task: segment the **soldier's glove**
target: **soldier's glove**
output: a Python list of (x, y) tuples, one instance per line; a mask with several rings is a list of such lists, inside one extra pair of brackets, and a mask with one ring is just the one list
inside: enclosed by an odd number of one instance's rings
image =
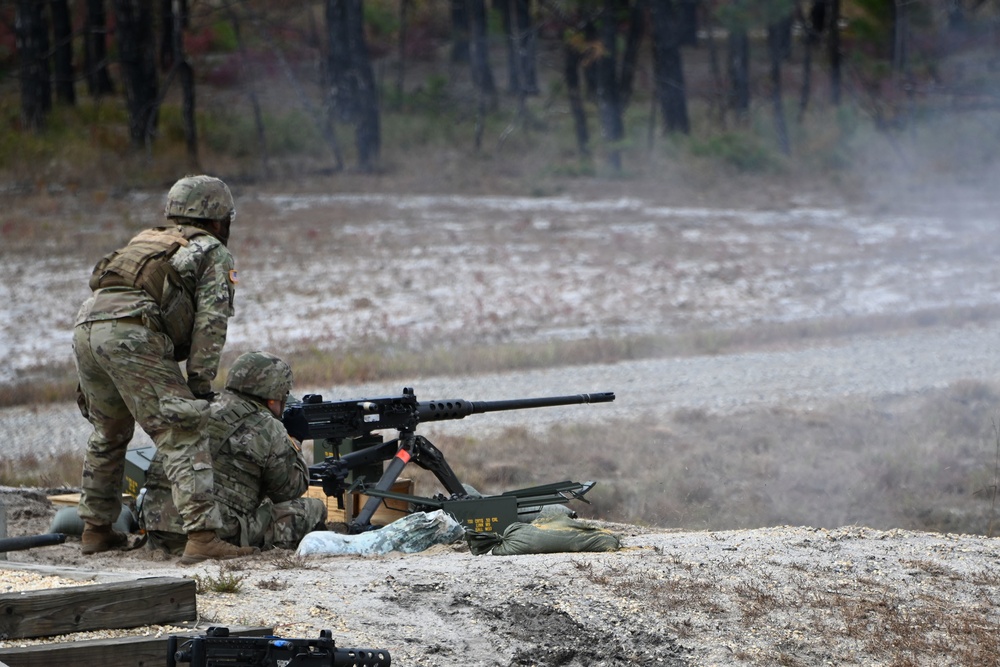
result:
[(200, 400), (204, 400), (210, 402), (214, 401), (214, 399), (219, 395), (215, 392), (210, 391), (205, 393), (195, 394), (195, 398)]
[(288, 434), (300, 442), (309, 439), (309, 425), (300, 407), (287, 407), (282, 414), (282, 422)]

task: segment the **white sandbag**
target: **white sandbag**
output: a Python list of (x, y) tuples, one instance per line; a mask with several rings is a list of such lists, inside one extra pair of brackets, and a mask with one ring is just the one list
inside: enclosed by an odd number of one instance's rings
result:
[(456, 520), (442, 510), (430, 512), (418, 512), (410, 514), (382, 528), (355, 535), (345, 535), (329, 531), (316, 531), (309, 533), (301, 540), (296, 553), (300, 556), (322, 554), (378, 555), (394, 551), (413, 553), (423, 551), (436, 544), (450, 544), (463, 538), (464, 530)]

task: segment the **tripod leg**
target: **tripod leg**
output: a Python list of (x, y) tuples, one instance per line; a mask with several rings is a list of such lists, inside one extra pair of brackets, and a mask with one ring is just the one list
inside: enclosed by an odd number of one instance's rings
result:
[[(374, 489), (381, 491), (389, 491), (393, 486), (407, 464), (410, 460), (411, 456), (406, 445), (403, 445), (389, 463)], [(371, 529), (370, 521), (382, 502), (381, 498), (370, 496), (356, 518), (350, 522), (350, 532), (355, 533), (363, 532)]]

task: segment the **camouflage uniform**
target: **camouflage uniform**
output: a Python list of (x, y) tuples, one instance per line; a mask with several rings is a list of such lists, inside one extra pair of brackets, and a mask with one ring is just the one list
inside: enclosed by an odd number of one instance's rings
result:
[[(96, 292), (79, 309), (73, 336), (73, 346), (79, 378), (78, 404), (93, 427), (84, 463), (79, 515), (98, 524), (112, 524), (119, 515), (126, 449), (132, 437), (136, 421), (155, 442), (182, 516), (184, 532), (217, 530), (223, 523), (212, 493), (212, 466), (205, 426), (208, 420), (209, 403), (196, 397), (210, 395), (233, 310), (235, 278), (234, 259), (222, 241), (196, 226), (180, 224), (146, 231), (130, 241), (130, 246), (152, 232), (170, 234), (181, 239), (168, 262), (173, 281), (163, 291), (173, 290), (182, 297), (168, 303), (183, 303), (192, 324), (179, 332), (173, 311), (164, 314), (161, 301), (142, 288), (94, 282), (110, 257), (127, 251), (129, 246), (113, 253), (99, 263), (91, 283)], [(178, 362), (186, 359), (186, 378)]]
[[(215, 482), (215, 496), (221, 510), (223, 527), (216, 531), (220, 538), (234, 545), (267, 548), (274, 546), (291, 549), (310, 531), (324, 528), (327, 512), (325, 503), (321, 499), (301, 497), (308, 487), (308, 468), (298, 443), (288, 435), (282, 423), (258, 400), (227, 390), (212, 404), (210, 422), (208, 427)], [(147, 472), (145, 493), (142, 503), (142, 518), (152, 545), (176, 554), (184, 547), (183, 526), (170, 494), (170, 488), (163, 471), (163, 457), (157, 451)]]

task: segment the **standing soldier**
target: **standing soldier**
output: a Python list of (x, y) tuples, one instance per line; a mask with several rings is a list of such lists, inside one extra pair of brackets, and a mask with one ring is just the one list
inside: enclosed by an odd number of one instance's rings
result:
[[(111, 527), (120, 512), (126, 450), (137, 422), (158, 446), (187, 537), (185, 552), (196, 558), (231, 558), (256, 552), (252, 549), (235, 547), (218, 539), (216, 532), (223, 524), (212, 494), (213, 474), (206, 428), (212, 391), (233, 305), (236, 277), (233, 258), (226, 246), (236, 209), (229, 187), (217, 178), (201, 175), (182, 178), (168, 192), (165, 215), (170, 225), (143, 231), (122, 248), (105, 256), (95, 267), (89, 283), (94, 294), (81, 306), (74, 330), (73, 346), (79, 378), (78, 404), (93, 427), (84, 461), (79, 516), (86, 522), (81, 538), (83, 554), (93, 554), (126, 546), (127, 536)], [(186, 360), (186, 378), (178, 362)]]
[[(248, 352), (239, 357), (229, 371), (225, 391), (212, 405), (208, 430), (215, 482), (215, 496), (222, 514), (223, 526), (218, 532), (220, 538), (235, 545), (265, 548), (276, 547), (294, 549), (305, 535), (312, 530), (325, 530), (326, 504), (318, 498), (302, 497), (309, 485), (309, 471), (299, 443), (288, 434), (280, 419), (293, 382), (292, 371), (282, 359), (264, 352)], [(158, 451), (149, 465), (141, 508), (141, 517), (151, 545), (176, 555), (180, 553), (185, 544), (181, 519), (172, 500), (170, 486), (164, 473), (164, 458)], [(180, 563), (191, 564), (201, 560), (184, 553)]]

